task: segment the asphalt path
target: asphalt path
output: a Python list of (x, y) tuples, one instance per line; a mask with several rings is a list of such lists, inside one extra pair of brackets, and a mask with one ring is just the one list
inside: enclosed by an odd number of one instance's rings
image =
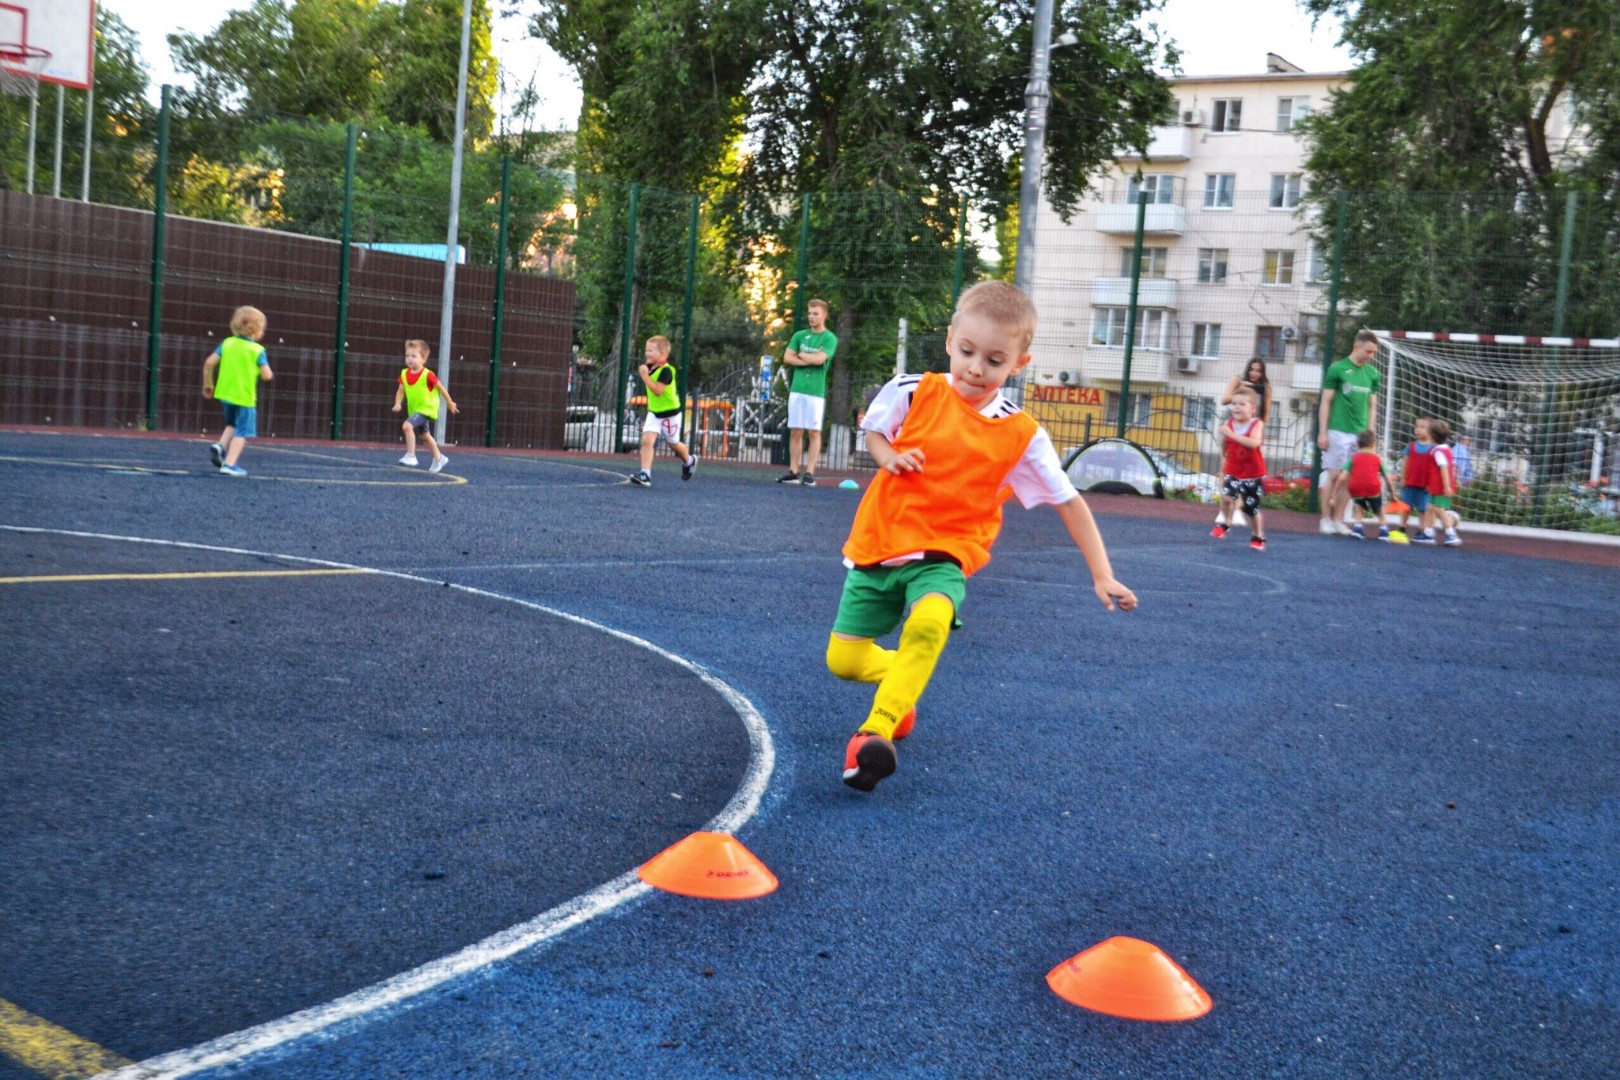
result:
[[(629, 463), (452, 452), (451, 480), (428, 487), (384, 449), (252, 447), (247, 482), (203, 474), (199, 442), (0, 434), (1, 524), (199, 543), (397, 571), (528, 601), (646, 639), (746, 695), (769, 723), (777, 757), (762, 809), (739, 834), (783, 882), (771, 897), (730, 905), (646, 892), (539, 947), (216, 1072), (252, 1076), (1607, 1076), (1620, 1050), (1620, 787), (1615, 567), (1282, 534), (1263, 555), (1119, 499), (1094, 500), (1118, 573), (1144, 601), (1135, 615), (1103, 612), (1055, 515), (1012, 510), (994, 562), (978, 577), (895, 776), (865, 797), (837, 782), (843, 746), (870, 694), (826, 674), (821, 655), (843, 574), (836, 555), (859, 493), (781, 488), (762, 470), (704, 464), (690, 485), (663, 459), (649, 491), (622, 484)], [(636, 644), (504, 601), (373, 574), (0, 587), (14, 684), (0, 804), (10, 822), (0, 853), (25, 886), (0, 898), (0, 996), (131, 1059), (175, 1049), (385, 978), (617, 876), (723, 807), (748, 766), (749, 738), (714, 687)], [(1145, 1024), (1087, 1013), (1053, 996), (1042, 978), (1050, 967), (1115, 933), (1155, 941), (1213, 995), (1215, 1010), (1191, 1024)], [(290, 561), (1, 532), (4, 574), (288, 569)]]

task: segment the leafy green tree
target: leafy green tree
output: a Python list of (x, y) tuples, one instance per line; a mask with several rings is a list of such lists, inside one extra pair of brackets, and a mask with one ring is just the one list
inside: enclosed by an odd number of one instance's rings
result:
[[(1350, 192), (1341, 294), (1371, 322), (1408, 329), (1550, 333), (1566, 197), (1575, 192), (1579, 214), (1565, 332), (1596, 336), (1616, 333), (1620, 199), (1620, 55), (1612, 0), (1506, 0), (1486, 6), (1427, 0), (1302, 0), (1309, 11), (1343, 18), (1345, 40), (1360, 61), (1350, 84), (1308, 122), (1312, 198), (1319, 212), (1321, 240), (1329, 239), (1338, 191)], [(1554, 138), (1566, 116), (1576, 120), (1576, 139)]]

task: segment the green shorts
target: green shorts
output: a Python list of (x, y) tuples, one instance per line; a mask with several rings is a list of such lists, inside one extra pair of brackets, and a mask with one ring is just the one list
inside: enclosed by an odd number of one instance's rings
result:
[(1436, 494), (1431, 494), (1429, 500), (1428, 504), (1430, 508), (1445, 510), (1450, 510), (1452, 507), (1452, 496)]
[(885, 636), (899, 625), (908, 608), (919, 599), (930, 594), (941, 594), (951, 601), (953, 608), (953, 628), (961, 626), (958, 616), (966, 596), (966, 580), (959, 566), (946, 561), (916, 561), (895, 567), (853, 568), (848, 570), (833, 629), (837, 633), (866, 638)]

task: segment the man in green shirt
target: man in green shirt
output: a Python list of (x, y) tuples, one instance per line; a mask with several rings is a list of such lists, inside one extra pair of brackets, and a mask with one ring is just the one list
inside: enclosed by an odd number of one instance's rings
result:
[(827, 375), (837, 344), (837, 337), (826, 328), (828, 305), (823, 299), (811, 299), (807, 308), (808, 330), (800, 330), (793, 335), (783, 358), (788, 374), (789, 471), (779, 478), (778, 482), (815, 486), (814, 472), (822, 446), (822, 423), (824, 418)]
[(1323, 535), (1354, 535), (1342, 518), (1349, 502), (1347, 465), (1357, 449), (1357, 438), (1362, 430), (1375, 430), (1381, 376), (1374, 362), (1377, 352), (1377, 337), (1372, 331), (1364, 330), (1357, 333), (1350, 356), (1331, 365), (1325, 374), (1319, 412), (1318, 446), (1322, 451), (1323, 475), (1319, 492), (1322, 517), (1318, 527)]

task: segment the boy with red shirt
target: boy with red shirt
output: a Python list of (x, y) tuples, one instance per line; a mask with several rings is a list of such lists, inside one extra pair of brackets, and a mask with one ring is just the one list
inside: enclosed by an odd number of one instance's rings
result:
[[(1001, 503), (1015, 494), (1024, 506), (1053, 505), (1089, 565), (1096, 595), (1108, 609), (1134, 610), (1136, 596), (1115, 579), (1094, 518), (1063, 470), (1047, 432), (999, 392), (1004, 383), (1028, 364), (1036, 317), (1034, 306), (1022, 292), (1005, 282), (983, 282), (961, 295), (946, 338), (951, 374), (900, 375), (883, 386), (862, 419), (868, 450), (880, 469), (865, 493), (843, 551), (848, 572), (827, 651), (827, 667), (841, 679), (878, 684), (869, 715), (846, 747), (843, 782), (865, 792), (897, 769), (894, 741), (910, 732), (916, 708), (966, 597), (966, 579), (986, 564), (1001, 524)], [(897, 649), (884, 649), (873, 641), (899, 625), (905, 618)]]
[(1372, 449), (1376, 439), (1374, 432), (1367, 428), (1357, 436), (1358, 450), (1350, 460), (1349, 468), (1348, 493), (1365, 517), (1351, 528), (1357, 538), (1366, 539), (1366, 518), (1378, 525), (1378, 540), (1390, 540), (1390, 530), (1384, 525), (1382, 512), (1384, 495), (1388, 487), (1388, 479), (1382, 458)]
[(1429, 425), (1434, 444), (1430, 453), (1431, 465), (1428, 481), (1428, 507), (1423, 514), (1421, 534), (1411, 539), (1413, 543), (1435, 545), (1434, 525), (1439, 522), (1445, 533), (1444, 546), (1461, 546), (1462, 542), (1456, 531), (1452, 509), (1452, 498), (1456, 492), (1455, 464), (1451, 449), (1445, 442), (1450, 430), (1445, 420), (1431, 419)]
[(1210, 534), (1217, 539), (1225, 538), (1239, 502), (1251, 525), (1251, 549), (1265, 551), (1264, 531), (1260, 506), (1266, 469), (1262, 451), (1265, 423), (1253, 415), (1258, 405), (1258, 396), (1246, 387), (1236, 391), (1231, 401), (1232, 415), (1220, 429), (1224, 440), (1223, 483), (1221, 508), (1225, 520), (1218, 518)]

